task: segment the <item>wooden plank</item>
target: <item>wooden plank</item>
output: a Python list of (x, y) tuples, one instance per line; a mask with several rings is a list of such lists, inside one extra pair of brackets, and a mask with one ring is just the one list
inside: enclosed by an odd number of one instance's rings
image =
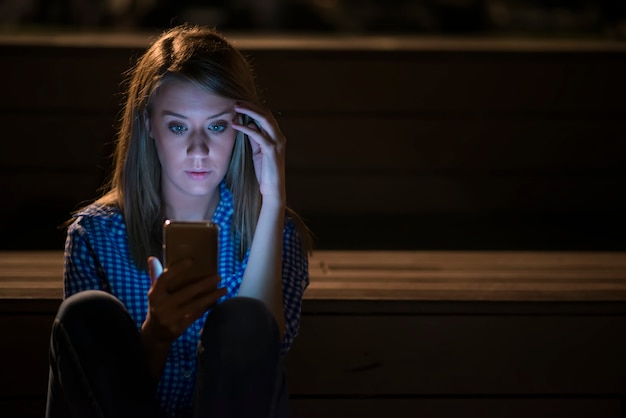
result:
[[(621, 418), (621, 403), (619, 399), (551, 399), (521, 399), (513, 398), (491, 399), (466, 399), (460, 398), (427, 399), (422, 398), (410, 399), (399, 398), (365, 399), (329, 399), (325, 398), (301, 399), (291, 397), (291, 410), (294, 418), (316, 418), (320, 417), (331, 418), (378, 418), (385, 415), (397, 418), (414, 418), (418, 416), (426, 416), (430, 418), (449, 418), (462, 416), (466, 418), (526, 418), (531, 416), (535, 418)], [(13, 399), (0, 399), (0, 416), (15, 418), (41, 418), (45, 410), (45, 397), (40, 396), (35, 398)]]
[(19, 269), (31, 267), (60, 267), (63, 257), (63, 253), (58, 251), (8, 251), (4, 252), (0, 252), (0, 267), (4, 269), (7, 268), (19, 268)]
[[(625, 316), (530, 316), (455, 316), (448, 315), (399, 317), (363, 315), (343, 317), (339, 315), (321, 317), (313, 315), (303, 320), (301, 332), (288, 359), (289, 379), (294, 397), (308, 395), (320, 398), (343, 396), (407, 396), (419, 394), (423, 396), (522, 396), (531, 397), (535, 395), (598, 396), (605, 393), (623, 397), (625, 373), (621, 359), (626, 342), (623, 333), (615, 332), (625, 326)], [(0, 330), (11, 331), (26, 325), (30, 331), (0, 345), (1, 352), (10, 354), (13, 361), (0, 378), (0, 387), (4, 396), (25, 396), (29, 394), (45, 394), (47, 341), (50, 317), (31, 316), (0, 316)], [(315, 356), (309, 351), (314, 346)]]
[(622, 116), (598, 118), (582, 115), (571, 115), (567, 117), (549, 116), (540, 119), (531, 115), (513, 118), (503, 118), (493, 114), (461, 118), (451, 116), (415, 113), (382, 115), (328, 114), (291, 115), (287, 113), (279, 117), (282, 129), (289, 141), (287, 167), (300, 172), (315, 172), (323, 175), (353, 173), (388, 173), (421, 174), (425, 176), (437, 176), (474, 175), (491, 171), (492, 175), (505, 174), (571, 175), (578, 177), (592, 177), (613, 171), (626, 176), (626, 147), (621, 139), (626, 135)]
[(61, 300), (63, 296), (63, 253), (59, 251), (12, 251), (0, 253), (0, 299), (27, 299), (32, 298)]
[(0, 339), (0, 352), (4, 359), (11, 359), (3, 366), (3, 370), (0, 374), (0, 392), (3, 397), (15, 397), (37, 395), (43, 395), (47, 394), (48, 372), (48, 351), (51, 328), (55, 314), (45, 314), (23, 313), (19, 315), (12, 313), (4, 313), (0, 314), (0, 329), (2, 335), (11, 337)]
[[(287, 359), (292, 394), (320, 397), (381, 396), (460, 396), (565, 396), (570, 397), (607, 395), (623, 397), (626, 392), (626, 365), (622, 359), (626, 347), (626, 336), (622, 331), (626, 325), (626, 315), (498, 315), (456, 315), (443, 312), (437, 315), (309, 315), (302, 323), (300, 333)], [(312, 355), (306, 347), (315, 347)]]
[[(306, 299), (343, 300), (479, 301), (626, 301), (626, 252), (472, 252), (454, 251), (446, 252), (412, 251), (317, 251), (309, 259), (311, 284), (305, 295)], [(39, 298), (59, 298), (62, 287), (62, 252), (0, 252), (0, 298), (34, 297)]]
[[(620, 98), (626, 91), (626, 84), (621, 76), (626, 69), (626, 54), (593, 55), (593, 59), (583, 54), (562, 55), (433, 52), (423, 53), (314, 53), (288, 54), (277, 52), (264, 54), (256, 53), (254, 61), (260, 83), (269, 94), (270, 102), (276, 111), (309, 113), (318, 111), (331, 112), (365, 112), (369, 115), (398, 111), (447, 112), (471, 114), (505, 114), (567, 112), (599, 114), (624, 112), (624, 105)], [(367, 94), (364, 101), (363, 86), (367, 87)]]
[(495, 399), (485, 398), (479, 399), (447, 398), (439, 399), (417, 398), (413, 399), (397, 398), (369, 399), (328, 399), (324, 398), (300, 399), (292, 399), (293, 418), (347, 418), (351, 417), (368, 418), (378, 418), (382, 416), (397, 418), (413, 418), (417, 417), (440, 418), (462, 417), (467, 418), (615, 418), (623, 417), (620, 399), (551, 399), (523, 399), (511, 398)]
[[(626, 92), (626, 83), (620, 82), (626, 67), (626, 55), (621, 51), (554, 51), (549, 53), (492, 51), (424, 50), (289, 50), (261, 48), (246, 50), (252, 57), (260, 82), (276, 110), (303, 112), (327, 111), (332, 112), (391, 112), (399, 110), (443, 112), (574, 112), (581, 114), (619, 113), (624, 111), (623, 97)], [(17, 83), (7, 85), (7, 97), (12, 109), (31, 109), (44, 103), (49, 107), (61, 109), (118, 109), (121, 74), (130, 66), (132, 59), (142, 48), (61, 47), (57, 46), (40, 47), (10, 46), (1, 46), (3, 56), (12, 62), (12, 66), (0, 69), (0, 76), (9, 79), (26, 78), (37, 81), (32, 86), (32, 94), (25, 95)], [(362, 99), (362, 86), (367, 86), (368, 101)], [(96, 75), (100, 83), (91, 82)]]
[(327, 300), (331, 299), (342, 300), (350, 299), (375, 301), (382, 300), (467, 301), (544, 301), (548, 302), (559, 301), (624, 301), (626, 297), (624, 289), (615, 289), (615, 285), (597, 285), (576, 287), (569, 284), (561, 286), (547, 286), (480, 284), (460, 284), (456, 283), (428, 285), (414, 283), (404, 284), (393, 282), (386, 285), (348, 282), (330, 284), (319, 284), (310, 288), (308, 296), (315, 299)]
[(439, 270), (470, 269), (500, 269), (521, 270), (543, 268), (562, 270), (567, 269), (577, 269), (598, 270), (608, 268), (626, 268), (626, 253), (620, 252), (585, 252), (531, 251), (357, 251), (324, 251), (320, 250), (313, 253), (310, 259), (310, 265), (324, 265), (331, 269), (343, 269), (366, 268), (398, 269), (409, 268)]
[(388, 252), (383, 251), (357, 252), (321, 252), (312, 255), (310, 262), (310, 273), (315, 285), (310, 288), (309, 296), (315, 298), (429, 300), (523, 300), (527, 301), (610, 300), (626, 300), (626, 253), (617, 252), (612, 253), (470, 252)]
[[(618, 52), (626, 52), (626, 47), (618, 42), (600, 39), (531, 38), (489, 37), (473, 37), (469, 38), (404, 35), (357, 35), (343, 34), (339, 36), (321, 33), (313, 34), (291, 33), (287, 36), (280, 34), (233, 32), (228, 31), (224, 34), (242, 50), (268, 50), (291, 51), (315, 50), (330, 51), (387, 51), (391, 50), (424, 51), (465, 51), (530, 52), (588, 52), (592, 53), (613, 51)], [(57, 31), (43, 33), (30, 33), (22, 31), (16, 33), (6, 32), (0, 34), (0, 46), (29, 46), (74, 48), (89, 47), (102, 49), (121, 48), (145, 49), (158, 33), (153, 31), (139, 32), (134, 30), (130, 32), (67, 32)]]
[[(515, 215), (535, 216), (541, 222), (541, 216), (556, 218), (555, 214), (592, 214), (610, 217), (616, 222), (614, 229), (619, 230), (621, 218), (617, 215), (626, 209), (626, 194), (622, 193), (625, 178), (617, 173), (590, 173), (589, 177), (576, 173), (476, 173), (385, 173), (381, 172), (359, 173), (308, 172), (288, 171), (287, 193), (289, 204), (300, 213), (312, 216), (351, 216), (370, 215), (375, 223), (386, 215), (413, 216), (413, 222), (419, 223), (422, 216), (439, 215), (442, 222), (447, 215), (449, 222), (461, 222), (469, 215), (482, 216), (483, 222), (489, 222), (491, 213), (495, 219), (510, 214), (509, 228), (515, 228), (518, 220)], [(26, 171), (0, 173), (0, 191), (11, 203), (0, 210), (5, 217), (17, 216), (43, 204), (50, 205), (52, 212), (31, 222), (52, 222), (51, 232), (70, 217), (70, 212), (97, 197), (99, 188), (106, 182), (105, 172), (94, 167), (91, 171), (68, 171), (54, 172)], [(595, 222), (584, 218), (569, 227), (583, 231), (587, 229), (594, 230)], [(0, 229), (12, 231), (8, 236), (15, 236), (14, 225), (4, 224)], [(454, 241), (463, 238), (451, 234), (447, 240)], [(20, 230), (28, 230), (31, 226), (22, 224)], [(609, 229), (604, 232), (609, 236), (613, 231)], [(505, 246), (509, 243), (504, 240), (501, 245)]]
[[(4, 173), (19, 175), (30, 172), (51, 174), (60, 173), (74, 173), (78, 171), (91, 172), (104, 170), (108, 157), (111, 153), (115, 132), (114, 125), (116, 121), (113, 112), (76, 113), (69, 110), (60, 114), (36, 113), (26, 111), (22, 113), (4, 112), (0, 114), (0, 123), (7, 124), (15, 124), (23, 126), (45, 126), (47, 130), (45, 136), (34, 130), (21, 136), (21, 140), (12, 142), (10, 147), (11, 151), (0, 154), (0, 166)], [(36, 153), (31, 152), (34, 148), (38, 149)]]
[[(21, 170), (14, 172), (0, 172), (0, 190), (13, 201), (13, 209), (23, 209), (34, 204), (47, 202), (52, 205), (62, 202), (75, 209), (82, 199), (95, 198), (98, 194), (98, 190), (103, 184), (105, 180), (105, 173), (94, 166), (90, 168), (83, 169), (52, 171), (25, 171)], [(66, 211), (64, 215), (66, 219), (70, 216), (70, 211)], [(3, 211), (10, 210), (6, 207), (2, 207)], [(19, 173), (19, 179), (15, 178)]]
[[(288, 358), (289, 378), (294, 396), (314, 395), (319, 397), (369, 395), (405, 395), (415, 394), (444, 396), (489, 394), (496, 395), (548, 395), (589, 396), (603, 394), (623, 395), (626, 379), (622, 355), (626, 346), (626, 337), (618, 331), (625, 326), (626, 316), (596, 315), (591, 316), (513, 315), (455, 315), (444, 314), (412, 316), (358, 315), (305, 316), (299, 336)], [(11, 315), (0, 317), (0, 329), (15, 336), (0, 343), (0, 351), (13, 359), (0, 378), (0, 387), (4, 396), (22, 396), (35, 393), (44, 395), (47, 372), (47, 344), (52, 316)], [(28, 333), (14, 333), (20, 329), (29, 329)]]
[(14, 399), (8, 399), (5, 397), (0, 397), (0, 416), (4, 417), (19, 418), (41, 418), (45, 416), (46, 406), (46, 400), (45, 396), (40, 396), (36, 397), (30, 397)]
[[(482, 214), (487, 221), (489, 213), (542, 215), (580, 213), (603, 213), (608, 216), (626, 209), (626, 194), (622, 193), (625, 178), (615, 173), (595, 173), (587, 177), (574, 173), (480, 173), (386, 173), (380, 172), (366, 173), (301, 172), (291, 170), (288, 174), (287, 193), (290, 205), (299, 212), (310, 215), (356, 216), (366, 214), (380, 216), (410, 214), (415, 217), (433, 214), (447, 214), (453, 223), (455, 215)], [(0, 173), (0, 192), (13, 203), (2, 208), (1, 212), (6, 216), (18, 214), (42, 204), (50, 205), (58, 219), (53, 228), (66, 220), (71, 212), (84, 203), (96, 197), (106, 178), (104, 172), (95, 168), (89, 171), (43, 172), (34, 171)], [(589, 219), (581, 219), (573, 228), (594, 228)], [(511, 227), (515, 226), (516, 218), (511, 216)], [(50, 220), (52, 215), (48, 214), (43, 220)], [(29, 225), (22, 225), (22, 229), (28, 229)], [(10, 224), (2, 227), (10, 229)], [(451, 236), (452, 241), (459, 237)], [(613, 217), (619, 223), (619, 217)]]
[[(621, 139), (626, 133), (621, 116), (598, 118), (582, 115), (540, 119), (532, 116), (504, 119), (494, 115), (459, 118), (452, 116), (412, 113), (402, 113), (386, 115), (324, 114), (292, 115), (287, 113), (279, 117), (282, 129), (289, 140), (287, 170), (317, 174), (397, 173), (430, 176), (478, 175), (487, 173), (527, 175), (532, 174), (586, 176), (591, 177), (621, 173), (626, 177), (626, 147)], [(58, 114), (0, 113), (0, 124), (47, 126), (50, 134), (43, 136), (34, 132), (25, 132), (21, 140), (12, 144), (12, 152), (0, 155), (0, 165), (4, 171), (66, 171), (103, 169), (113, 148), (115, 115), (111, 113), (77, 115), (69, 112)], [(384, 136), (385, 152), (381, 152), (379, 144)], [(33, 147), (41, 151), (34, 155), (28, 151)], [(323, 127), (325, 133), (320, 136), (320, 130), (311, 127)]]
[[(339, 172), (295, 172), (288, 173), (287, 193), (289, 202), (298, 212), (321, 215), (355, 216), (365, 214), (376, 215), (375, 222), (387, 215), (402, 215), (411, 214), (415, 216), (434, 214), (483, 214), (487, 219), (489, 213), (547, 214), (590, 213), (609, 213), (626, 209), (626, 194), (622, 193), (625, 178), (619, 173), (591, 173), (587, 176), (576, 173), (522, 173), (510, 172), (482, 173), (460, 172), (456, 173), (366, 172), (343, 173)], [(572, 228), (594, 228), (584, 218)], [(516, 218), (511, 217), (510, 225), (515, 226)]]
[(94, 111), (109, 112), (118, 108), (122, 98), (119, 94), (120, 84), (123, 79), (122, 73), (130, 66), (133, 51), (129, 49), (94, 49), (90, 48), (74, 49), (48, 47), (40, 48), (18, 47), (20, 48), (1, 48), (3, 59), (14, 64), (0, 68), (0, 76), (8, 80), (28, 80), (29, 84), (19, 83), (6, 83), (6, 97), (13, 103), (0, 105), (0, 109), (12, 112), (34, 110), (54, 112), (61, 110), (81, 114)]

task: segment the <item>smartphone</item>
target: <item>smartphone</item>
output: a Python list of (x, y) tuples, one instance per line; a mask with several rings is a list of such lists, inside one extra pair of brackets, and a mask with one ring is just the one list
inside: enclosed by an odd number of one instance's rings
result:
[(192, 259), (192, 264), (183, 277), (177, 277), (175, 281), (168, 286), (168, 291), (174, 291), (199, 278), (217, 274), (218, 226), (210, 221), (187, 222), (166, 220), (163, 227), (163, 248), (164, 264), (166, 268), (177, 262), (187, 259)]

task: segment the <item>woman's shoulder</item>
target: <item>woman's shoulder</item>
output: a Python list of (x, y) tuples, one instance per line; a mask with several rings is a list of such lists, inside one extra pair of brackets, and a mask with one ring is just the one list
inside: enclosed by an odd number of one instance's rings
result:
[(110, 228), (111, 232), (119, 231), (123, 233), (124, 225), (122, 213), (119, 207), (115, 205), (98, 202), (93, 203), (84, 207), (73, 214), (73, 218), (70, 226), (70, 230), (75, 229), (89, 229), (105, 227)]
[(310, 230), (302, 219), (297, 213), (290, 209), (287, 209), (285, 216), (285, 221), (283, 231), (283, 235), (285, 243), (292, 243), (290, 244), (299, 246), (303, 253), (307, 254), (311, 252), (313, 248), (313, 242)]
[[(310, 232), (307, 226), (304, 221), (296, 212), (289, 208), (287, 208), (285, 212), (284, 233), (294, 234), (301, 235), (308, 235)], [(304, 236), (301, 238), (305, 238)]]
[(97, 221), (105, 221), (116, 220), (123, 216), (119, 207), (115, 205), (102, 203), (97, 201), (86, 206), (74, 213), (73, 216), (76, 220), (91, 219)]
[(121, 215), (120, 209), (116, 206), (110, 204), (106, 204), (95, 202), (81, 209), (74, 214), (74, 218), (83, 217), (89, 217), (107, 219), (120, 215)]

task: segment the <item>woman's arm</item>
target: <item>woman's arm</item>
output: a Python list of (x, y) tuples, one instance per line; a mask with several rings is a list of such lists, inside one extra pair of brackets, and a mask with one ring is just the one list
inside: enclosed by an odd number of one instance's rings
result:
[(273, 314), (277, 322), (281, 338), (284, 334), (285, 328), (282, 287), (282, 251), (286, 201), (285, 178), (285, 138), (280, 130), (277, 122), (269, 110), (251, 103), (237, 103), (235, 109), (237, 113), (246, 115), (258, 122), (245, 125), (233, 120), (233, 127), (248, 136), (253, 152), (253, 161), (262, 199), (261, 208), (250, 250), (248, 261), (238, 295), (252, 297), (263, 301)]
[(263, 301), (275, 317), (281, 338), (284, 336), (285, 326), (285, 317), (283, 307), (282, 282), (282, 264), (283, 230), (285, 206), (282, 202), (276, 201), (267, 202), (264, 198), (262, 205), (247, 264), (238, 295), (252, 297)]
[(302, 239), (301, 233), (306, 231), (305, 229), (301, 230), (296, 221), (287, 212), (283, 240), (282, 280), (283, 292), (283, 301), (285, 317), (285, 335), (283, 340), (282, 353), (284, 356), (288, 351), (299, 332), (302, 302), (304, 293), (309, 284), (308, 263), (308, 253)]
[(95, 260), (96, 258), (92, 247), (88, 242), (86, 229), (80, 221), (76, 221), (69, 227), (65, 245), (64, 258), (64, 299), (83, 290), (103, 290), (111, 292), (108, 282), (101, 275)]

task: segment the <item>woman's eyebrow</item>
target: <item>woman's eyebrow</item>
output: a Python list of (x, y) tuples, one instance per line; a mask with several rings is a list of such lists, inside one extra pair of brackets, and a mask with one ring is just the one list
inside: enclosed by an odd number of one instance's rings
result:
[[(182, 119), (186, 119), (188, 118), (184, 115), (171, 111), (167, 110), (163, 110), (161, 115), (168, 116), (172, 116), (177, 117)], [(216, 118), (223, 115), (234, 112), (232, 111), (234, 110), (228, 109), (226, 110), (221, 112), (217, 114), (207, 117), (207, 120)]]

